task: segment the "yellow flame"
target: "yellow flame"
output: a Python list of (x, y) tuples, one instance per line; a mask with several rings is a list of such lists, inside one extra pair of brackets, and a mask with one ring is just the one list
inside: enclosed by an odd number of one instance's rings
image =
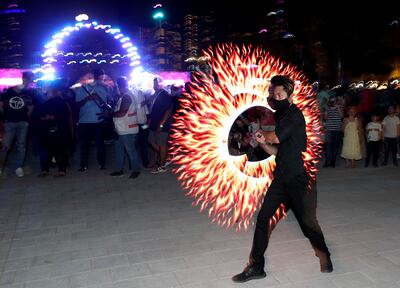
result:
[[(259, 208), (273, 178), (272, 173), (275, 166), (274, 156), (259, 162), (249, 162), (246, 155), (238, 156), (229, 155), (228, 140), (229, 132), (236, 118), (247, 109), (256, 106), (268, 106), (267, 101), (269, 81), (272, 76), (283, 74), (295, 80), (294, 102), (304, 114), (308, 139), (307, 150), (304, 154), (305, 166), (312, 179), (315, 179), (316, 165), (322, 149), (322, 129), (320, 124), (318, 103), (305, 76), (294, 67), (272, 56), (262, 49), (249, 46), (237, 46), (223, 44), (204, 53), (209, 58), (212, 69), (217, 77), (216, 81), (205, 74), (197, 74), (191, 84), (191, 94), (187, 94), (181, 101), (181, 106), (172, 129), (172, 138), (170, 151), (173, 155), (173, 162), (179, 166), (173, 170), (177, 175), (183, 188), (187, 190), (187, 195), (195, 199), (193, 204), (200, 207), (200, 211), (208, 210), (208, 215), (221, 226), (247, 229), (253, 222), (253, 214)], [(271, 221), (274, 226), (285, 214), (285, 208), (282, 204)]]

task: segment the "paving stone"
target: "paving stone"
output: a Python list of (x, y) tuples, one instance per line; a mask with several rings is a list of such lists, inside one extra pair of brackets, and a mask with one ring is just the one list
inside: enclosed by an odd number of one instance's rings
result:
[(89, 271), (72, 275), (68, 277), (69, 288), (93, 287), (94, 286), (107, 284), (112, 282), (111, 279), (111, 275), (109, 271), (107, 270), (103, 270), (101, 271)]
[(120, 266), (125, 266), (129, 265), (128, 259), (126, 255), (111, 255), (113, 256), (97, 257), (92, 259), (91, 261), (93, 270), (99, 269), (112, 268)]
[(69, 282), (68, 278), (64, 277), (65, 278), (52, 278), (43, 280), (27, 282), (24, 283), (24, 288), (69, 288)]
[[(71, 171), (65, 179), (42, 182), (32, 175), (19, 179), (9, 177), (1, 180), (12, 190), (0, 188), (0, 265), (3, 269), (0, 278), (0, 288), (159, 288), (212, 288), (239, 287), (230, 280), (232, 276), (242, 271), (248, 261), (254, 226), (247, 231), (225, 230), (212, 223), (206, 214), (199, 213), (197, 207), (191, 206), (191, 199), (185, 197), (173, 174), (153, 175), (144, 171), (134, 186), (128, 179), (113, 179), (95, 169), (90, 169), (84, 174)], [(342, 168), (321, 170), (319, 174), (319, 190), (318, 219), (332, 254), (334, 273), (320, 274), (318, 262), (308, 240), (304, 238), (293, 214), (289, 212), (285, 220), (281, 221), (273, 233), (266, 256), (266, 278), (241, 284), (245, 288), (267, 287), (294, 288), (304, 287), (345, 288), (359, 287), (400, 288), (400, 282), (400, 194), (397, 189), (400, 185), (400, 170), (389, 167), (375, 169), (360, 169), (347, 170)]]
[(153, 274), (148, 264), (136, 264), (134, 265), (133, 265), (121, 267), (110, 269), (111, 277), (113, 282), (118, 282), (118, 281), (130, 279)]
[(340, 288), (351, 288), (368, 287), (373, 285), (374, 283), (368, 277), (363, 274), (359, 272), (350, 272), (352, 273), (348, 273), (337, 275), (336, 275), (329, 277), (336, 286)]
[(14, 280), (13, 282), (18, 283), (23, 282), (27, 282), (36, 280), (47, 279), (50, 277), (51, 273), (52, 270), (50, 265), (47, 265), (43, 266), (33, 267), (29, 269), (20, 270), (16, 270)]

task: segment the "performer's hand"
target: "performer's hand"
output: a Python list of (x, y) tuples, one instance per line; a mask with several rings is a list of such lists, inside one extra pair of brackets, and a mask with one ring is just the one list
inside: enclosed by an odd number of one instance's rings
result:
[(264, 137), (264, 141), (267, 143), (271, 143), (278, 144), (279, 142), (276, 135), (274, 131), (269, 131), (257, 130), (259, 131), (255, 132), (260, 134)]
[(254, 135), (256, 137), (254, 137), (256, 141), (260, 144), (265, 144), (266, 142), (266, 140), (262, 132), (263, 132), (262, 130), (258, 130)]

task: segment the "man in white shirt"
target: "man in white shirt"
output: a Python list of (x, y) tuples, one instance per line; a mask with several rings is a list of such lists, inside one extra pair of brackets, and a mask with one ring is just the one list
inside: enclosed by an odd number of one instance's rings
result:
[(384, 156), (384, 160), (383, 165), (387, 165), (389, 156), (389, 152), (392, 152), (393, 166), (398, 166), (397, 157), (396, 159), (397, 153), (397, 139), (400, 134), (400, 118), (395, 115), (395, 111), (393, 106), (388, 107), (388, 114), (383, 120), (382, 125), (383, 123), (384, 145), (385, 151)]
[(135, 95), (129, 90), (127, 78), (123, 77), (119, 77), (117, 80), (118, 89), (120, 93), (113, 115), (113, 120), (116, 131), (118, 135), (118, 139), (115, 143), (115, 171), (109, 175), (112, 176), (122, 177), (124, 174), (124, 166), (125, 150), (129, 158), (130, 167), (132, 171), (129, 178), (133, 179), (138, 177), (140, 174), (140, 161), (137, 144), (139, 130), (139, 126), (137, 116), (138, 106), (138, 102)]

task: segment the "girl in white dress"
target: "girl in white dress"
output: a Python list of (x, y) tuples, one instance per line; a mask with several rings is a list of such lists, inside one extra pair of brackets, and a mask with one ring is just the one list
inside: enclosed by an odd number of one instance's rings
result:
[(360, 160), (362, 157), (361, 153), (362, 129), (361, 121), (356, 117), (357, 113), (355, 107), (352, 106), (348, 108), (348, 118), (345, 118), (343, 122), (343, 129), (344, 133), (343, 144), (342, 150), (341, 157), (345, 159), (346, 163), (346, 168), (355, 168), (355, 160)]

